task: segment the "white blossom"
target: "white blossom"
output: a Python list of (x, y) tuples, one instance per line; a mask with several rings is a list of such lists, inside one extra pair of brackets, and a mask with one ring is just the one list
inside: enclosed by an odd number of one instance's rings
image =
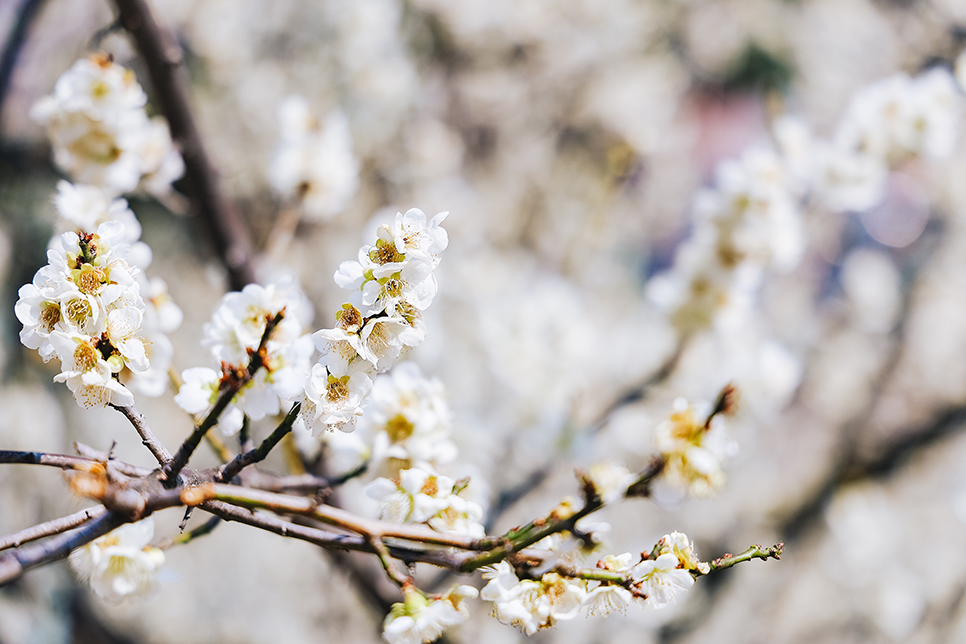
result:
[(641, 593), (647, 594), (646, 605), (656, 608), (663, 608), (669, 603), (674, 602), (679, 591), (685, 591), (693, 585), (694, 580), (690, 573), (679, 567), (680, 561), (674, 553), (661, 554), (656, 560), (645, 560), (633, 567), (631, 574), (635, 585)]
[(707, 496), (723, 485), (725, 476), (721, 466), (723, 461), (736, 453), (738, 445), (728, 437), (724, 421), (720, 414), (716, 415), (706, 424), (710, 406), (706, 404), (689, 405), (685, 399), (680, 398), (675, 401), (673, 414), (655, 429), (658, 450), (664, 461), (663, 474), (671, 483), (685, 488), (697, 496)]
[(311, 372), (304, 386), (305, 397), (300, 414), (306, 425), (314, 432), (325, 429), (337, 429), (343, 431), (353, 431), (358, 417), (362, 415), (362, 405), (372, 387), (368, 364), (364, 362), (356, 362), (349, 365), (333, 364), (333, 370), (320, 363), (313, 365)]
[(282, 136), (269, 169), (269, 178), (273, 188), (287, 198), (298, 198), (305, 216), (315, 220), (329, 219), (347, 208), (358, 187), (359, 162), (353, 154), (351, 135), (346, 117), (339, 111), (330, 112), (323, 125), (311, 115), (307, 102), (301, 96), (290, 96), (280, 105), (278, 113)]
[(137, 599), (148, 599), (157, 593), (157, 574), (166, 559), (162, 550), (148, 546), (154, 534), (153, 518), (149, 517), (136, 523), (126, 524), (72, 552), (70, 559), (71, 565), (80, 577), (89, 582), (94, 592), (104, 599), (113, 602)]
[(406, 591), (404, 603), (395, 603), (384, 622), (384, 638), (391, 644), (417, 644), (435, 641), (447, 627), (459, 624), (465, 621), (468, 616), (468, 612), (463, 602), (466, 598), (475, 598), (478, 594), (477, 590), (471, 586), (460, 585), (453, 588), (445, 595), (428, 598), (416, 590)]
[(380, 502), (379, 519), (401, 523), (425, 523), (439, 532), (469, 535), (478, 538), (484, 536), (483, 526), (479, 523), (483, 516), (482, 508), (477, 504), (460, 496), (466, 484), (457, 482), (448, 477), (414, 468), (400, 471), (398, 483), (381, 477), (367, 485), (366, 493)]
[(412, 467), (434, 470), (455, 460), (459, 450), (450, 438), (452, 432), (449, 407), (446, 401), (443, 384), (436, 378), (426, 379), (416, 363), (404, 362), (395, 366), (391, 372), (377, 379), (374, 384), (370, 404), (362, 421), (362, 428), (371, 436), (373, 469), (385, 468), (393, 477), (397, 469)]
[(114, 195), (135, 190), (146, 176), (145, 188), (156, 194), (162, 194), (170, 189), (170, 181), (182, 175), (183, 166), (180, 156), (171, 143), (166, 122), (162, 119), (149, 119), (144, 110), (146, 96), (131, 72), (116, 64), (109, 56), (99, 54), (78, 61), (58, 79), (53, 94), (43, 98), (34, 106), (30, 116), (45, 126), (52, 144), (55, 163), (77, 182), (99, 186)]
[(554, 627), (558, 621), (570, 620), (577, 616), (586, 596), (586, 590), (584, 581), (567, 579), (555, 573), (546, 573), (538, 580), (519, 580), (508, 562), (502, 561), (494, 565), (483, 569), (483, 577), (490, 580), (479, 595), (484, 599), (493, 602), (493, 615), (503, 623), (517, 626), (529, 636), (538, 630)]
[(586, 472), (586, 477), (593, 485), (595, 493), (600, 496), (602, 503), (612, 503), (624, 497), (628, 488), (634, 480), (634, 475), (625, 467), (618, 463), (608, 461), (595, 464)]

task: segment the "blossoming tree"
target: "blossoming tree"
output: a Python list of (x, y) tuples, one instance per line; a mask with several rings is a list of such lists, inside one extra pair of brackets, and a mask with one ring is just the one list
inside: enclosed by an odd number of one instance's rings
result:
[[(347, 116), (337, 109), (320, 118), (305, 98), (291, 95), (278, 106), (281, 139), (269, 164), (268, 182), (284, 207), (263, 244), (255, 244), (220, 187), (191, 113), (175, 45), (141, 0), (116, 0), (119, 24), (129, 31), (144, 59), (163, 115), (149, 116), (148, 98), (132, 72), (103, 52), (76, 61), (30, 112), (48, 135), (54, 164), (63, 176), (52, 199), (61, 222), (47, 249), (47, 262), (19, 292), (14, 309), (22, 344), (50, 365), (52, 382), (65, 384), (81, 410), (108, 407), (122, 414), (157, 464), (149, 470), (79, 443), (76, 455), (0, 449), (0, 461), (64, 469), (70, 491), (93, 502), (81, 511), (0, 537), (0, 585), (11, 583), (35, 568), (65, 558), (96, 595), (110, 602), (152, 598), (162, 589), (166, 552), (190, 545), (228, 521), (312, 544), (326, 551), (363, 553), (395, 588), (394, 600), (386, 609), (381, 633), (388, 642), (432, 642), (480, 608), (529, 636), (584, 614), (600, 618), (632, 608), (661, 609), (675, 602), (704, 577), (754, 559), (779, 559), (783, 543), (703, 560), (688, 536), (668, 526), (656, 542), (638, 542), (631, 553), (611, 551), (596, 511), (638, 499), (710, 498), (725, 485), (727, 461), (738, 452), (727, 426), (737, 408), (741, 381), (705, 390), (707, 401), (676, 400), (654, 427), (648, 456), (636, 472), (616, 458), (577, 468), (572, 487), (536, 517), (504, 530), (493, 530), (506, 506), (546, 480), (547, 466), (490, 505), (489, 484), (462, 460), (443, 383), (408, 359), (417, 347), (434, 343), (430, 318), (450, 249), (448, 212), (429, 216), (419, 209), (377, 214), (355, 259), (344, 260), (331, 278), (344, 295), (323, 329), (313, 324), (313, 306), (296, 278), (279, 268), (301, 222), (332, 222), (345, 210), (361, 184)], [(896, 75), (858, 92), (828, 141), (790, 114), (774, 119), (770, 140), (718, 165), (712, 182), (692, 199), (693, 226), (665, 269), (649, 277), (645, 290), (651, 305), (674, 332), (673, 351), (646, 379), (627, 385), (579, 435), (591, 441), (622, 407), (657, 386), (674, 387), (673, 373), (710, 334), (722, 346), (754, 355), (782, 374), (796, 371), (787, 352), (754, 323), (759, 294), (768, 277), (794, 270), (808, 251), (806, 208), (833, 213), (867, 210), (883, 200), (890, 169), (913, 160), (949, 157), (962, 109), (962, 89), (950, 71), (936, 67), (916, 76)], [(148, 196), (177, 210), (185, 204), (171, 184), (182, 178), (231, 284), (197, 334), (207, 365), (175, 371), (174, 334), (186, 318), (161, 277), (152, 275), (153, 253), (127, 200)], [(190, 420), (192, 430), (176, 444), (164, 445), (138, 407), (139, 397), (170, 397)], [(184, 512), (180, 530), (155, 538), (154, 514)], [(199, 467), (198, 449), (210, 449), (220, 464)], [(564, 316), (550, 306), (518, 317)], [(416, 573), (429, 566), (441, 571), (434, 581)]]

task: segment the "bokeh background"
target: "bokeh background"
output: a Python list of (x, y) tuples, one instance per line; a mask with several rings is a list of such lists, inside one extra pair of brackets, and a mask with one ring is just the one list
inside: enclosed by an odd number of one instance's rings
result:
[[(428, 338), (410, 357), (445, 384), (462, 467), (497, 495), (547, 464), (551, 475), (496, 520), (497, 531), (528, 520), (576, 490), (572, 468), (611, 458), (639, 468), (654, 450), (653, 432), (677, 396), (709, 400), (730, 380), (744, 391), (742, 409), (729, 427), (741, 450), (728, 464), (729, 484), (710, 499), (630, 501), (605, 511), (612, 552), (645, 550), (672, 529), (688, 533), (704, 559), (783, 539), (787, 552), (780, 562), (753, 562), (700, 582), (673, 607), (567, 622), (532, 639), (543, 642), (958, 642), (966, 640), (966, 288), (966, 141), (949, 160), (916, 162), (893, 170), (884, 202), (864, 213), (832, 213), (806, 203), (804, 259), (788, 274), (768, 274), (748, 327), (728, 337), (709, 329), (692, 337), (671, 374), (616, 411), (598, 432), (588, 431), (614, 401), (664, 365), (677, 347), (676, 331), (645, 293), (648, 280), (671, 265), (675, 250), (691, 233), (694, 191), (712, 182), (715, 165), (753, 145), (771, 146), (771, 121), (782, 114), (796, 114), (819, 135), (829, 136), (856, 91), (891, 74), (951, 64), (966, 43), (966, 4), (958, 0), (495, 0), (469, 3), (440, 0), (165, 0), (154, 7), (184, 48), (197, 116), (225, 187), (263, 249), (286, 203), (269, 186), (268, 170), (281, 133), (276, 111), (283, 98), (299, 93), (319, 115), (338, 108), (347, 116), (361, 184), (344, 211), (323, 222), (302, 222), (286, 252), (257, 260), (262, 279), (294, 272), (316, 308), (316, 328), (330, 326), (342, 296), (330, 276), (371, 234), (371, 218), (417, 206), (431, 215), (446, 210), (450, 244), (437, 271), (441, 293), (427, 314)], [(337, 561), (309, 545), (226, 524), (209, 537), (170, 552), (159, 599), (144, 605), (106, 605), (80, 586), (65, 563), (40, 569), (0, 591), (0, 643), (376, 642), (381, 618), (357, 576), (367, 563)], [(144, 66), (104, 0), (1, 1), (0, 42), (9, 43), (27, 5), (37, 5), (0, 103), (0, 448), (69, 453), (76, 440), (150, 467), (150, 457), (118, 413), (81, 410), (38, 357), (19, 345), (13, 308), (17, 290), (40, 266), (57, 217), (51, 201), (58, 179), (44, 131), (29, 119), (30, 107), (77, 58), (108, 50), (153, 94)], [(148, 274), (163, 276), (186, 319), (173, 338), (178, 369), (208, 364), (198, 342), (200, 329), (225, 289), (226, 278), (198, 223), (149, 197), (129, 198), (155, 256)], [(0, 533), (12, 532), (83, 506), (52, 469), (0, 467)], [(167, 396), (137, 402), (169, 448), (190, 431), (190, 421)], [(470, 622), (446, 634), (449, 642), (523, 641), (525, 636), (489, 617), (480, 601)], [(177, 511), (158, 517), (159, 535), (173, 533), (181, 517)], [(360, 486), (346, 488), (342, 501), (352, 507)]]

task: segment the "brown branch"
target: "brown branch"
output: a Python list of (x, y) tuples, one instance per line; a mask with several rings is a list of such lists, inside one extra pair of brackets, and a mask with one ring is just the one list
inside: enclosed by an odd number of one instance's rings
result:
[(251, 259), (253, 247), (248, 229), (229, 200), (220, 192), (218, 177), (205, 149), (202, 138), (190, 106), (187, 74), (184, 66), (183, 53), (170, 32), (156, 21), (147, 0), (114, 0), (120, 23), (131, 35), (147, 66), (157, 104), (168, 121), (173, 139), (179, 147), (185, 163), (185, 174), (194, 208), (221, 261), (227, 269), (231, 290), (239, 290), (247, 284), (255, 281)]
[[(114, 469), (124, 475), (135, 478), (144, 478), (151, 475), (154, 471), (113, 459), (112, 460)], [(78, 454), (88, 459), (102, 463), (106, 463), (109, 459), (109, 454), (98, 450), (79, 442), (75, 442), (74, 447)]]
[(394, 523), (365, 518), (332, 506), (320, 505), (313, 499), (273, 493), (225, 484), (214, 484), (212, 488), (215, 498), (230, 504), (253, 509), (257, 508), (302, 515), (368, 537), (409, 539), (423, 543), (447, 546), (468, 550), (488, 550), (500, 544), (500, 539), (489, 538), (477, 539), (463, 535), (438, 532), (426, 526)]
[(0, 121), (2, 121), (2, 116), (5, 100), (9, 91), (15, 67), (21, 51), (26, 41), (31, 26), (38, 15), (44, 0), (22, 0), (16, 12), (9, 35), (0, 56)]
[(102, 506), (95, 506), (70, 515), (43, 523), (0, 538), (0, 550), (19, 547), (26, 543), (57, 534), (73, 529), (103, 515), (107, 510)]
[(276, 327), (284, 317), (285, 310), (283, 309), (273, 316), (266, 319), (266, 326), (257, 349), (251, 353), (248, 367), (233, 375), (225, 384), (223, 380), (224, 389), (212, 409), (184, 442), (171, 460), (166, 463), (162, 469), (162, 478), (169, 487), (176, 485), (178, 476), (205, 435), (218, 421), (220, 415), (238, 392), (250, 381), (259, 368), (265, 366), (267, 354), (267, 344)]
[(109, 511), (88, 523), (78, 530), (72, 532), (58, 534), (40, 543), (23, 547), (0, 557), (0, 587), (17, 579), (26, 571), (32, 568), (65, 558), (71, 551), (90, 542), (128, 521), (124, 517)]
[[(216, 500), (211, 500), (199, 505), (200, 508), (217, 516), (226, 521), (233, 521), (261, 529), (286, 537), (305, 541), (329, 550), (362, 552), (372, 554), (376, 552), (364, 537), (344, 534), (297, 524), (267, 513), (258, 513)], [(464, 556), (442, 550), (421, 550), (399, 546), (387, 546), (390, 555), (406, 563), (424, 562), (457, 570)]]
[(297, 418), (301, 407), (301, 403), (295, 403), (285, 418), (273, 432), (256, 448), (240, 454), (223, 468), (216, 477), (217, 481), (223, 482), (230, 481), (245, 468), (266, 458), (270, 452), (291, 430), (293, 424)]
[(111, 404), (109, 406), (120, 412), (126, 417), (142, 438), (142, 442), (151, 452), (155, 457), (159, 464), (164, 465), (172, 459), (172, 455), (154, 434), (148, 425), (143, 415), (138, 412), (133, 406), (118, 406)]
[(103, 467), (103, 462), (92, 458), (55, 454), (49, 454), (41, 452), (33, 452), (6, 450), (0, 450), (0, 463), (17, 463), (50, 466), (65, 470), (74, 470), (88, 472), (97, 467)]

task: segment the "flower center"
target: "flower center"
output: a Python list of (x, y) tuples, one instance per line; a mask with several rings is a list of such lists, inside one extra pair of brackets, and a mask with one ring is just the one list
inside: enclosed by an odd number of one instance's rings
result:
[(74, 363), (74, 370), (85, 372), (95, 369), (100, 353), (91, 342), (82, 341), (78, 343), (73, 355)]
[(41, 304), (40, 325), (44, 328), (45, 332), (50, 333), (61, 318), (61, 314), (60, 307), (54, 303), (45, 302)]
[(65, 313), (67, 318), (76, 325), (80, 325), (92, 315), (92, 308), (88, 300), (79, 298), (69, 301), (65, 306)]
[(90, 294), (96, 294), (100, 289), (104, 280), (105, 274), (103, 269), (95, 267), (89, 264), (83, 264), (78, 270), (74, 277), (74, 282), (83, 293)]
[(404, 415), (400, 413), (388, 420), (385, 426), (385, 430), (391, 443), (398, 443), (408, 438), (413, 434), (415, 427)]
[(349, 389), (347, 385), (349, 376), (344, 376), (339, 378), (329, 375), (328, 382), (326, 389), (327, 393), (327, 400), (330, 402), (340, 402), (346, 400), (349, 394)]

